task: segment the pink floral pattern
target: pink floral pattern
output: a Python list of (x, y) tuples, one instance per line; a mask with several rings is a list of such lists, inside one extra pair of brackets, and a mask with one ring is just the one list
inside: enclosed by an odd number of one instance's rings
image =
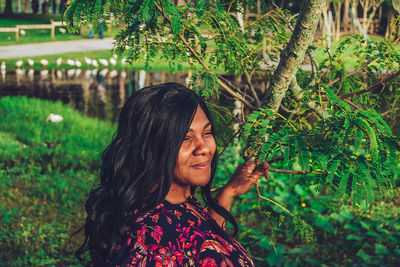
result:
[(137, 219), (136, 222), (128, 227), (126, 236), (117, 248), (117, 251), (112, 261), (112, 266), (142, 266), (167, 267), (190, 266), (214, 267), (243, 266), (255, 266), (244, 249), (237, 241), (226, 235), (218, 235), (223, 230), (219, 228), (216, 230), (217, 224), (211, 217), (208, 212), (197, 200), (194, 196), (190, 196), (184, 203), (178, 204), (171, 204), (165, 201), (154, 209)]

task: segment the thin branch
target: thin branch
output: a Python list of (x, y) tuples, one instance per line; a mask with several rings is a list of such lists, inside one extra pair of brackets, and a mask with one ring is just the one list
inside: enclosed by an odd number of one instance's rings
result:
[[(231, 82), (225, 78), (221, 75), (216, 75), (218, 79), (220, 79), (226, 84), (232, 88), (232, 90), (234, 90), (238, 93), (242, 93), (242, 92), (239, 87), (236, 86), (231, 83), (233, 82)], [(248, 97), (250, 101), (254, 101), (253, 100), (250, 96), (245, 96), (245, 95), (242, 97)]]
[(347, 103), (353, 107), (358, 110), (360, 110), (362, 109), (355, 104), (347, 99), (343, 99), (343, 101)]
[(228, 142), (225, 143), (222, 150), (218, 155), (217, 158), (219, 158), (221, 156), (228, 146), (234, 139), (243, 129), (245, 124), (242, 124), (238, 130), (234, 133), (228, 141)]
[[(366, 62), (361, 66), (357, 69), (352, 72), (351, 72), (344, 76), (344, 78), (348, 78), (349, 77), (359, 72), (365, 68), (371, 63), (376, 60), (376, 59), (380, 57), (378, 55), (371, 58), (371, 59)], [(330, 87), (335, 83), (342, 79), (343, 79), (343, 77), (338, 77), (327, 84), (328, 87)]]
[(400, 110), (400, 108), (396, 108), (392, 110), (390, 109), (382, 113), (383, 118), (384, 117), (388, 115), (388, 113), (389, 115), (391, 111), (394, 111), (395, 112)]
[(312, 80), (314, 80), (318, 71), (318, 63), (315, 59), (311, 52), (308, 50), (307, 49), (306, 53), (310, 59), (312, 74)]
[(301, 175), (308, 174), (317, 174), (317, 172), (311, 171), (312, 172), (302, 171), (295, 171), (291, 170), (279, 169), (269, 168), (268, 171), (271, 172), (279, 173), (292, 174), (303, 174)]
[(251, 81), (251, 78), (244, 65), (242, 63), (242, 69), (246, 79), (247, 84), (253, 96), (255, 104), (257, 108), (261, 106), (261, 104), (254, 87)]
[(286, 107), (281, 103), (280, 108), (281, 109), (285, 112), (289, 114), (294, 113), (292, 114), (297, 114), (299, 111), (299, 109), (294, 110), (290, 110), (290, 109)]
[[(299, 102), (301, 102), (302, 96), (302, 95), (304, 91), (298, 84), (296, 76), (294, 75), (289, 85), (289, 89), (293, 94), (294, 98)], [(313, 101), (309, 101), (307, 104), (309, 108), (315, 111), (317, 115), (323, 118), (327, 116), (326, 112), (322, 107), (318, 107), (318, 105)], [(295, 111), (295, 115), (299, 110), (301, 109), (296, 109)]]
[(372, 92), (377, 89), (381, 86), (384, 85), (389, 82), (395, 78), (400, 75), (400, 70), (395, 73), (385, 78), (384, 78), (375, 84), (370, 87), (366, 89), (355, 92), (350, 93), (339, 96), (339, 99), (343, 99), (351, 97), (360, 95), (364, 93), (371, 92)]
[(242, 123), (242, 121), (235, 116), (223, 109), (217, 105), (214, 104), (210, 102), (206, 102), (206, 104), (216, 109), (217, 109), (222, 112), (229, 116), (229, 117), (237, 123)]

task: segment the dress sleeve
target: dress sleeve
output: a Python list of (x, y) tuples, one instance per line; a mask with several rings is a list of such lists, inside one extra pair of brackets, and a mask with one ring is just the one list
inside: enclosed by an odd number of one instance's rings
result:
[(224, 262), (224, 258), (221, 254), (214, 250), (207, 249), (200, 253), (198, 261), (199, 265), (199, 267), (207, 266), (207, 267), (211, 266), (210, 267), (224, 266), (221, 264)]
[(205, 240), (201, 247), (199, 256), (198, 260), (199, 264), (200, 267), (205, 266), (219, 267), (222, 266), (234, 266), (230, 259), (230, 253), (221, 243), (214, 240)]

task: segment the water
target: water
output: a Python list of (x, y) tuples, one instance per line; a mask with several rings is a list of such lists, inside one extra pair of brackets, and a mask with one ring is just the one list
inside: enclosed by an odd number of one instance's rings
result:
[(38, 71), (30, 70), (20, 70), (10, 73), (1, 73), (0, 82), (0, 97), (5, 96), (25, 96), (56, 101), (60, 101), (89, 116), (114, 122), (118, 120), (120, 110), (128, 97), (136, 90), (145, 86), (167, 82), (177, 82), (185, 84), (188, 76), (187, 74), (173, 74), (162, 72), (147, 73), (143, 71), (89, 70), (72, 69), (68, 70), (42, 70)]
[[(2, 70), (0, 77), (0, 97), (10, 95), (21, 95), (55, 101), (61, 101), (89, 116), (114, 122), (118, 120), (120, 110), (128, 97), (137, 89), (147, 86), (167, 82), (175, 82), (186, 84), (188, 80), (188, 74), (183, 73), (173, 74), (173, 75), (168, 72), (159, 72), (147, 73), (142, 70), (137, 71), (95, 70), (82, 70), (78, 69), (62, 70), (56, 70), (18, 70), (6, 73)], [(398, 118), (389, 122), (395, 136), (400, 136), (400, 119)], [(238, 86), (239, 81), (232, 76), (224, 76)], [(260, 81), (257, 85), (258, 89), (266, 87)]]

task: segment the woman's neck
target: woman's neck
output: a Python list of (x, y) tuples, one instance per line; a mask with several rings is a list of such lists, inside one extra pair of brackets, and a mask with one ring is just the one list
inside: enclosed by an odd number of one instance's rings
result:
[(178, 204), (183, 202), (187, 200), (187, 198), (191, 195), (190, 190), (190, 186), (180, 186), (176, 184), (172, 184), (170, 189), (165, 199), (170, 203), (173, 204)]

